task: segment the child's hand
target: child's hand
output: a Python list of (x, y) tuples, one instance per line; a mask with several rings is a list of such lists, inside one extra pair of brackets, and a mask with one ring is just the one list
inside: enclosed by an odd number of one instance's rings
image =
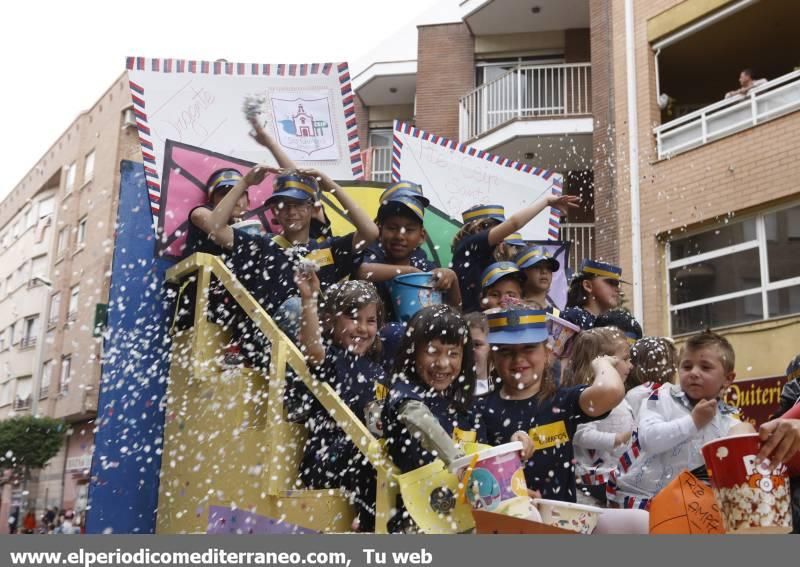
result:
[(576, 196), (562, 195), (560, 196), (552, 195), (548, 197), (547, 202), (550, 207), (555, 208), (565, 216), (570, 208), (579, 208), (580, 198)]
[(706, 425), (711, 422), (716, 414), (718, 401), (715, 398), (710, 400), (700, 400), (695, 406), (691, 413), (694, 422), (697, 429), (701, 429)]
[(296, 171), (301, 174), (318, 180), (321, 189), (331, 192), (335, 194), (336, 185), (328, 175), (321, 171), (315, 168), (300, 168)]
[(542, 497), (541, 492), (537, 490), (527, 489), (527, 491), (529, 498), (534, 499), (541, 499)]
[(511, 437), (511, 442), (519, 442), (523, 444), (521, 455), (522, 460), (527, 460), (531, 458), (535, 450), (535, 447), (533, 442), (529, 435), (523, 431), (516, 431)]
[(252, 116), (248, 115), (248, 120), (254, 130), (250, 132), (250, 136), (259, 144), (265, 147), (269, 147), (272, 141), (270, 137), (259, 122), (256, 115)]
[(317, 274), (313, 271), (296, 271), (294, 277), (295, 283), (302, 299), (313, 299), (317, 297), (320, 291), (320, 283)]
[(614, 445), (615, 447), (627, 444), (630, 439), (632, 435), (632, 431), (628, 431), (626, 432), (618, 432), (615, 436)]
[(615, 369), (616, 366), (619, 361), (618, 357), (607, 355), (603, 355), (595, 358), (591, 363), (592, 368), (595, 374), (596, 375), (600, 373), (601, 369), (610, 367)]
[(457, 276), (453, 270), (445, 268), (438, 268), (433, 271), (434, 289), (439, 290), (449, 290), (457, 281)]
[(244, 177), (244, 181), (248, 187), (251, 186), (260, 184), (268, 174), (276, 169), (265, 165), (257, 165), (247, 172)]
[(800, 419), (783, 419), (779, 418), (762, 424), (759, 429), (759, 436), (762, 442), (761, 449), (757, 457), (758, 464), (767, 458), (772, 462), (788, 462), (800, 449)]

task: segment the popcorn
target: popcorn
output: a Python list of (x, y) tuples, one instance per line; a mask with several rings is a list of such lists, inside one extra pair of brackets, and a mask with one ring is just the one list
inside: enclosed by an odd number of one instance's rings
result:
[(729, 488), (719, 488), (715, 489), (716, 498), (720, 506), (723, 518), (728, 532), (764, 528), (785, 528), (789, 531), (792, 525), (792, 518), (789, 492), (785, 484), (775, 485), (769, 493), (759, 488), (755, 488), (746, 483)]

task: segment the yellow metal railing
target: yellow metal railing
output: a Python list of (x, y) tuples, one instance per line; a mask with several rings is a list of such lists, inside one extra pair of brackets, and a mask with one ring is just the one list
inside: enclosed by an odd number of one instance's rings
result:
[[(267, 423), (273, 426), (288, 423), (284, 402), (286, 367), (291, 368), (375, 469), (377, 473), (376, 510), (376, 532), (386, 533), (386, 525), (395, 507), (399, 486), (396, 480), (397, 470), (385, 453), (381, 444), (343, 402), (330, 385), (313, 378), (298, 347), (283, 333), (263, 308), (235, 277), (220, 259), (212, 255), (196, 253), (167, 270), (167, 283), (178, 284), (188, 277), (196, 274), (198, 292), (195, 299), (194, 325), (191, 346), (192, 352), (201, 352), (211, 339), (212, 327), (206, 323), (208, 311), (208, 293), (212, 275), (216, 277), (268, 340), (271, 346), (267, 403)], [(280, 498), (286, 494), (286, 485), (282, 480), (284, 471), (273, 474), (267, 470), (267, 495)], [(265, 434), (275, 437), (268, 440), (271, 448), (285, 446), (288, 429), (283, 427), (268, 427)], [(191, 375), (200, 377), (217, 370), (208, 368), (204, 360), (192, 356)], [(266, 460), (270, 467), (279, 465), (276, 458)]]

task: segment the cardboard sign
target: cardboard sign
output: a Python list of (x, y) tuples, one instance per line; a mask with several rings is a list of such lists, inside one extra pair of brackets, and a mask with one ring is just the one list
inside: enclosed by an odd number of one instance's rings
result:
[(688, 471), (685, 470), (650, 501), (650, 534), (724, 534), (725, 530), (720, 510), (711, 488)]
[(786, 376), (769, 377), (749, 380), (736, 380), (725, 394), (724, 401), (740, 410), (742, 420), (750, 422), (756, 428), (768, 420), (770, 416), (778, 411), (780, 407), (779, 403), (781, 391), (787, 380)]

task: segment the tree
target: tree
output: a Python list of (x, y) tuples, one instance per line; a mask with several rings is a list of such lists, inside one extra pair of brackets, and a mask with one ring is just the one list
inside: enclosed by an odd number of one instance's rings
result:
[(67, 426), (62, 421), (47, 417), (19, 416), (0, 422), (0, 470), (12, 470), (14, 474), (26, 479), (30, 470), (43, 468), (47, 462), (57, 454), (62, 443)]

